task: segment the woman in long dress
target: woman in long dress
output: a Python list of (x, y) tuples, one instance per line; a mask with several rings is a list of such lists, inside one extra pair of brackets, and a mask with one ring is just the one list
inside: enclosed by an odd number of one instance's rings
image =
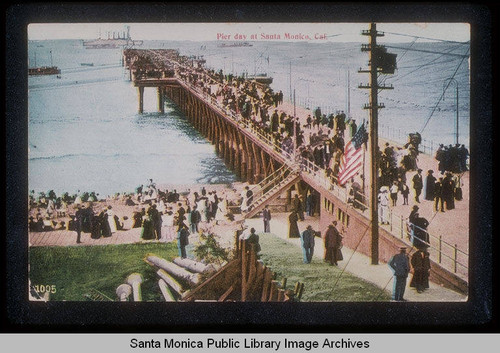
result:
[(219, 224), (219, 222), (224, 222), (226, 221), (227, 207), (227, 200), (225, 199), (219, 199), (219, 201), (217, 205), (217, 209), (215, 218), (216, 224)]
[(151, 211), (150, 207), (143, 218), (142, 228), (141, 233), (141, 238), (145, 240), (150, 240), (155, 239), (154, 225), (153, 214)]
[(298, 224), (297, 223), (299, 218), (296, 212), (292, 212), (289, 216), (289, 238), (298, 238), (300, 237), (300, 233), (298, 228)]
[(117, 232), (117, 227), (116, 222), (114, 217), (114, 213), (112, 210), (112, 206), (108, 206), (108, 208), (106, 212), (107, 216), (107, 220), (109, 224), (111, 234)]
[(174, 221), (174, 217), (173, 213), (169, 211), (165, 211), (163, 215), (162, 216), (162, 240), (167, 241), (165, 242), (170, 242), (175, 239)]
[(200, 213), (201, 217), (201, 222), (206, 223), (207, 221), (206, 213), (207, 203), (207, 199), (206, 197), (202, 197), (198, 200), (197, 204), (197, 208)]

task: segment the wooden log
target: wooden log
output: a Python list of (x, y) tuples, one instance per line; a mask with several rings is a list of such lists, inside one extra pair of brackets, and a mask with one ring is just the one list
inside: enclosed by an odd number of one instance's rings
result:
[(217, 269), (211, 264), (205, 264), (188, 258), (184, 258), (178, 257), (173, 259), (173, 263), (190, 271), (190, 272), (201, 273), (213, 272)]
[(166, 302), (175, 302), (176, 300), (174, 296), (166, 282), (162, 279), (159, 279), (158, 284), (159, 287)]
[(167, 285), (175, 292), (180, 296), (182, 296), (184, 289), (183, 289), (181, 284), (174, 278), (168, 274), (165, 270), (161, 269), (157, 270), (157, 275), (163, 280), (164, 280)]
[(117, 295), (120, 301), (128, 301), (129, 296), (132, 294), (132, 287), (128, 284), (124, 283), (117, 287), (116, 292)]
[(183, 280), (189, 283), (190, 286), (196, 285), (200, 282), (201, 278), (199, 273), (192, 273), (181, 267), (171, 262), (157, 256), (153, 255), (147, 255), (144, 261), (153, 266), (160, 268), (164, 270), (170, 274), (175, 277)]
[(136, 301), (142, 301), (141, 283), (143, 282), (143, 279), (141, 274), (137, 273), (133, 273), (127, 277), (127, 284), (129, 284), (132, 288), (133, 300)]

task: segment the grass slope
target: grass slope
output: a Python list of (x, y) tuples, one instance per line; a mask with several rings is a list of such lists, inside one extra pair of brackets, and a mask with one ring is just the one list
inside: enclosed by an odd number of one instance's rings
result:
[[(57, 291), (50, 296), (50, 301), (86, 301), (85, 294), (89, 294), (96, 290), (116, 301), (115, 289), (133, 272), (138, 272), (143, 276), (142, 293), (144, 301), (164, 301), (157, 284), (158, 278), (152, 267), (142, 261), (146, 254), (153, 253), (170, 261), (178, 255), (176, 242), (168, 243), (148, 243), (82, 247), (73, 246), (67, 247), (30, 247), (30, 277), (32, 285), (55, 285)], [(331, 266), (314, 257), (312, 264), (303, 264), (302, 253), (299, 247), (269, 234), (260, 234), (260, 242), (262, 247), (261, 258), (277, 275), (277, 280), (287, 277), (287, 287), (292, 289), (297, 281), (304, 283), (304, 292), (301, 301), (314, 302), (345, 301), (357, 302), (364, 301), (386, 301), (390, 299), (389, 294), (381, 289), (346, 272), (341, 275), (341, 269), (345, 262), (341, 262), (339, 267)]]
[(87, 300), (84, 295), (97, 290), (112, 299), (117, 300), (115, 290), (120, 284), (125, 283), (127, 277), (132, 273), (137, 272), (143, 276), (142, 293), (143, 301), (164, 301), (157, 283), (158, 279), (156, 274), (150, 265), (146, 264), (143, 260), (147, 253), (152, 253), (170, 260), (177, 256), (177, 249), (176, 242), (167, 244), (159, 243), (129, 244), (85, 247), (34, 247), (30, 249), (30, 277), (32, 285), (56, 285), (56, 293), (50, 295), (50, 301), (82, 301)]
[(323, 302), (338, 301), (361, 302), (384, 301), (390, 300), (390, 294), (378, 287), (346, 272), (341, 273), (346, 260), (340, 262), (338, 267), (329, 265), (315, 256), (310, 264), (304, 264), (302, 258), (302, 249), (279, 238), (268, 234), (260, 234), (261, 254), (261, 260), (277, 274), (277, 280), (281, 281), (282, 277), (287, 277), (287, 287), (292, 289), (297, 281), (304, 283), (304, 290), (301, 301), (306, 302)]

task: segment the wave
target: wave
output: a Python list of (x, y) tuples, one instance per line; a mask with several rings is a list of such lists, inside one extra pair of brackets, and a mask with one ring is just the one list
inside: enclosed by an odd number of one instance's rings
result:
[[(29, 161), (50, 160), (80, 158), (112, 159), (117, 158), (140, 158), (144, 157), (153, 158), (165, 158), (176, 159), (180, 160), (185, 158), (190, 155), (203, 157), (205, 154), (209, 154), (214, 152), (208, 150), (203, 152), (199, 151), (193, 151), (191, 148), (190, 150), (177, 153), (172, 153), (170, 150), (169, 153), (140, 153), (142, 152), (134, 153), (113, 153), (109, 154), (99, 153), (72, 153), (57, 155), (53, 155), (29, 156)], [(35, 145), (29, 144), (35, 147)], [(30, 154), (34, 154), (31, 151)]]
[(119, 82), (125, 80), (121, 77), (110, 77), (108, 78), (86, 79), (62, 81), (57, 81), (56, 83), (38, 84), (32, 84), (28, 86), (28, 90), (36, 91), (52, 89), (58, 89), (68, 87), (75, 87), (85, 85), (97, 84), (101, 83), (110, 82)]

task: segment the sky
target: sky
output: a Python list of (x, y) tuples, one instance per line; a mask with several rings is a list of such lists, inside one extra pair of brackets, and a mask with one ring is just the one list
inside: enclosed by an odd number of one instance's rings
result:
[[(124, 33), (126, 26), (130, 26), (130, 34), (133, 40), (182, 40), (205, 41), (217, 40), (221, 41), (252, 40), (277, 40), (288, 41), (299, 40), (322, 41), (357, 42), (366, 42), (366, 36), (360, 36), (361, 31), (369, 29), (369, 23), (43, 23), (37, 23), (28, 25), (28, 40), (63, 39), (93, 39), (98, 38), (100, 32), (101, 38), (107, 38), (108, 33), (117, 32)], [(427, 41), (431, 39), (465, 42), (470, 40), (470, 26), (466, 23), (377, 23), (377, 30), (385, 33), (383, 42), (404, 42), (413, 41), (414, 36), (424, 37), (418, 41)], [(286, 33), (292, 35), (293, 39), (286, 37)]]

